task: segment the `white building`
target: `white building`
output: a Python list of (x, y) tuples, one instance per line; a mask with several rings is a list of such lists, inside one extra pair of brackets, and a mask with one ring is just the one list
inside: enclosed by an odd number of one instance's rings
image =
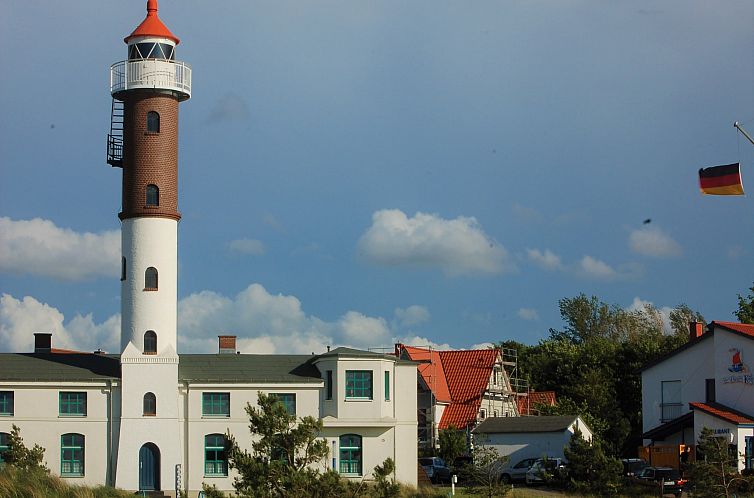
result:
[(512, 465), (525, 458), (564, 458), (564, 448), (568, 445), (573, 434), (578, 430), (586, 440), (592, 440), (592, 432), (580, 417), (575, 415), (559, 416), (495, 417), (488, 418), (480, 424), (472, 431), (478, 441), (486, 446), (495, 448), (501, 456), (508, 456)]
[(642, 408), (645, 445), (677, 449), (673, 457), (677, 461), (679, 445), (694, 447), (703, 427), (707, 427), (726, 439), (739, 456), (738, 469), (754, 468), (754, 338), (754, 325), (726, 322), (712, 322), (705, 331), (699, 323), (692, 323), (689, 342), (657, 361), (644, 367), (642, 374)]
[(178, 105), (191, 97), (191, 67), (175, 59), (179, 39), (159, 20), (157, 0), (147, 0), (147, 17), (125, 40), (129, 58), (110, 66), (110, 89), (113, 99), (107, 162), (123, 170), (121, 286), (121, 352), (115, 355), (54, 350), (50, 334), (36, 334), (34, 353), (0, 354), (0, 454), (15, 423), (28, 445), (38, 444), (46, 448), (45, 459), (51, 470), (73, 484), (106, 484), (129, 490), (198, 492), (203, 482), (232, 491), (233, 471), (229, 472), (224, 449), (226, 431), (230, 431), (241, 445), (251, 446), (245, 405), (256, 404), (258, 391), (276, 394), (296, 416), (322, 417), (330, 454), (324, 465), (354, 479), (368, 478), (373, 468), (390, 456), (396, 463), (395, 479), (413, 485), (417, 483), (417, 418), (416, 363), (391, 356), (341, 348), (319, 355), (237, 355), (234, 336), (220, 336), (219, 354), (185, 355), (177, 353), (177, 267), (178, 189)]

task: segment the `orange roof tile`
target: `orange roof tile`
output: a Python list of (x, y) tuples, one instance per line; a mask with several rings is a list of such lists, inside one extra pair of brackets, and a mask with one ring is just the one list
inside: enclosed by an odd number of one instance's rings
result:
[(712, 415), (719, 418), (735, 424), (754, 424), (754, 418), (729, 408), (717, 403), (711, 404), (712, 403), (690, 402), (689, 406)]
[(470, 424), (475, 422), (482, 398), (478, 398), (465, 403), (453, 403), (444, 410), (441, 420), (439, 424), (439, 429), (446, 429), (452, 426), (459, 429), (464, 429)]
[(551, 406), (554, 406), (556, 397), (554, 391), (545, 391), (539, 392), (535, 391), (533, 392), (529, 392), (528, 395), (517, 395), (517, 406), (520, 415), (531, 415), (531, 413), (535, 408), (537, 404), (543, 404)]
[(142, 22), (129, 36), (123, 40), (127, 43), (131, 38), (138, 37), (149, 37), (166, 38), (171, 40), (177, 44), (181, 42), (162, 22), (158, 16), (158, 4), (157, 0), (147, 0), (147, 16)]
[(736, 322), (717, 321), (713, 321), (712, 324), (714, 325), (718, 325), (722, 327), (754, 338), (754, 324), (744, 324)]
[(472, 399), (480, 398), (483, 392), (489, 384), (492, 368), (499, 357), (499, 351), (494, 349), (484, 350), (446, 351), (439, 352), (447, 381), (451, 399), (455, 403), (465, 403)]
[(451, 403), (451, 398), (443, 366), (438, 351), (425, 348), (407, 346), (403, 346), (402, 350), (406, 352), (411, 360), (421, 362), (418, 366), (418, 371), (427, 385), (433, 393), (437, 401), (447, 403)]

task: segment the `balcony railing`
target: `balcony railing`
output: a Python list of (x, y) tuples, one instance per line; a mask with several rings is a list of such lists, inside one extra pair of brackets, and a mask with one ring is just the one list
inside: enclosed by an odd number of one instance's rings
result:
[(120, 92), (135, 89), (161, 89), (174, 92), (182, 101), (191, 97), (191, 67), (187, 64), (182, 62), (156, 59), (145, 59), (143, 60), (135, 60), (121, 61), (112, 65), (110, 69), (110, 84), (111, 92), (114, 96)]

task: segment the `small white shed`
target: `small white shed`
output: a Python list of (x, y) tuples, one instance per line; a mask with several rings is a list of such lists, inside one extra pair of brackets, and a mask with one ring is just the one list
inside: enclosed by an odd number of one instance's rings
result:
[(578, 415), (559, 416), (496, 417), (489, 417), (472, 431), (476, 441), (484, 440), (484, 445), (495, 448), (501, 456), (508, 456), (512, 465), (525, 458), (540, 458), (546, 456), (552, 458), (564, 458), (563, 450), (576, 430), (580, 430), (583, 437), (590, 441), (592, 437), (592, 432)]

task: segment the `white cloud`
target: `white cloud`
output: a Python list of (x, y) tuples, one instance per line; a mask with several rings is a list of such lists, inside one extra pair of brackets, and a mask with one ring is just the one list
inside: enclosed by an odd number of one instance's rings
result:
[(229, 249), (233, 252), (249, 255), (262, 255), (265, 253), (265, 249), (264, 245), (261, 241), (254, 239), (243, 238), (231, 241), (228, 245)]
[(635, 252), (647, 256), (660, 258), (680, 255), (682, 252), (680, 245), (671, 237), (658, 227), (649, 225), (632, 231), (629, 236), (629, 242), (630, 248)]
[(600, 279), (612, 279), (618, 277), (618, 273), (606, 263), (589, 255), (585, 255), (580, 261), (577, 266), (578, 272), (585, 276)]
[(0, 298), (0, 351), (25, 352), (32, 352), (34, 347), (34, 332), (48, 332), (53, 334), (53, 347), (57, 348), (90, 351), (100, 348), (110, 352), (118, 350), (120, 333), (120, 315), (113, 315), (102, 323), (96, 325), (91, 314), (74, 316), (68, 323), (64, 325), (64, 315), (57, 309), (30, 296), (19, 299), (4, 293)]
[(369, 317), (355, 311), (348, 311), (338, 322), (338, 328), (343, 341), (348, 345), (365, 345), (380, 346), (391, 343), (391, 339), (390, 331), (385, 320), (382, 318)]
[(12, 220), (6, 217), (0, 217), (0, 271), (51, 277), (64, 280), (79, 280), (102, 276), (117, 277), (120, 266), (120, 230), (112, 230), (99, 233), (81, 233), (58, 227), (51, 221), (38, 218), (30, 220)]
[(449, 221), (432, 214), (418, 213), (410, 219), (399, 209), (377, 211), (373, 214), (372, 225), (360, 238), (358, 245), (361, 256), (374, 263), (391, 266), (409, 265), (439, 267), (448, 275), (497, 274), (516, 269), (510, 258), (505, 248), (486, 235), (474, 218), (460, 217)]
[(526, 249), (528, 259), (543, 268), (553, 270), (561, 269), (562, 265), (560, 257), (548, 249), (541, 251), (538, 249)]
[(425, 337), (416, 336), (417, 335), (407, 336), (394, 339), (396, 343), (400, 343), (409, 346), (421, 347), (444, 351), (447, 350), (451, 350), (455, 349), (446, 343), (440, 344), (436, 343)]
[(540, 212), (535, 209), (530, 207), (524, 206), (516, 202), (514, 202), (512, 206), (512, 210), (514, 215), (520, 220), (527, 223), (537, 223), (543, 221), (544, 217)]
[(404, 309), (402, 308), (396, 308), (394, 311), (397, 327), (408, 327), (426, 322), (430, 319), (430, 314), (427, 308), (419, 305), (413, 305)]
[(540, 319), (536, 310), (531, 308), (520, 308), (517, 313), (519, 317), (524, 320), (531, 321), (536, 321)]

